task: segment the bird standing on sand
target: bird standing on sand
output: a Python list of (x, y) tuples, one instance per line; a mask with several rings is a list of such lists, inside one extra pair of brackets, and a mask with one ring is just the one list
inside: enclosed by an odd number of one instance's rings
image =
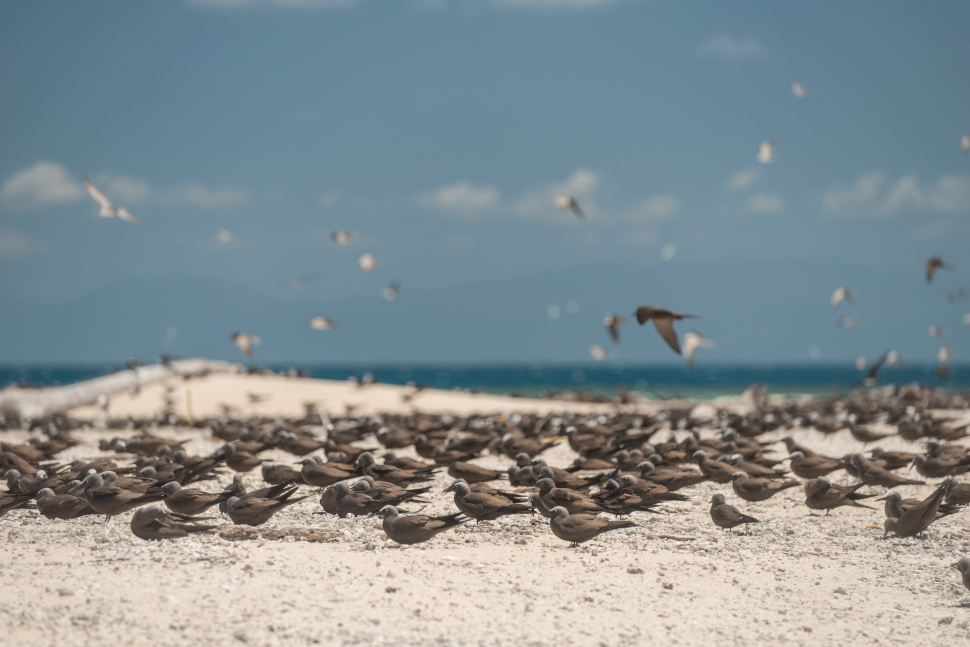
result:
[(236, 344), (247, 357), (252, 357), (253, 351), (253, 346), (261, 344), (261, 340), (259, 336), (249, 334), (240, 332), (235, 332), (231, 337), (231, 341)]
[(214, 525), (201, 525), (186, 517), (181, 518), (171, 515), (159, 506), (150, 506), (136, 511), (132, 518), (130, 525), (133, 534), (142, 539), (149, 540), (175, 539), (185, 537), (192, 533), (201, 533), (210, 531), (218, 527)]
[(556, 198), (556, 205), (560, 210), (564, 211), (568, 210), (581, 219), (585, 217), (585, 214), (574, 197), (567, 195), (563, 195)]
[(925, 267), (925, 272), (927, 283), (931, 283), (937, 270), (953, 270), (953, 267), (945, 263), (940, 256), (934, 256), (927, 260)]
[(700, 334), (693, 331), (689, 331), (684, 334), (683, 352), (687, 365), (688, 369), (692, 369), (694, 364), (694, 353), (699, 348), (713, 348), (716, 343), (711, 340), (705, 338)]
[(627, 324), (627, 319), (623, 317), (609, 313), (604, 316), (602, 321), (604, 326), (606, 326), (610, 336), (614, 343), (619, 343), (620, 339), (619, 326)]
[(570, 514), (566, 508), (557, 506), (549, 510), (550, 526), (554, 535), (561, 539), (571, 542), (569, 547), (578, 547), (580, 543), (591, 540), (603, 533), (618, 529), (635, 527), (638, 525), (631, 520), (610, 521), (602, 517), (590, 514)]
[(954, 483), (953, 477), (949, 477), (927, 498), (907, 510), (897, 518), (887, 518), (884, 523), (884, 536), (892, 532), (901, 537), (910, 537), (919, 535), (936, 519), (941, 504)]
[(698, 319), (698, 316), (682, 314), (670, 311), (662, 308), (651, 306), (642, 306), (636, 310), (635, 315), (639, 324), (644, 325), (648, 320), (652, 320), (657, 331), (666, 342), (676, 353), (681, 354), (681, 348), (675, 329), (674, 331), (673, 322), (687, 318)]
[(772, 139), (767, 139), (760, 144), (757, 155), (757, 162), (764, 164), (770, 164), (775, 162), (775, 159), (773, 151), (774, 143)]
[(736, 507), (727, 504), (723, 494), (715, 494), (712, 498), (710, 512), (712, 522), (723, 530), (731, 529), (742, 524), (755, 523), (761, 523), (758, 519), (741, 513)]
[(338, 324), (328, 317), (321, 315), (317, 315), (309, 319), (308, 326), (316, 330), (331, 330), (337, 328)]
[(131, 214), (127, 209), (116, 207), (104, 194), (99, 191), (86, 176), (84, 180), (88, 192), (92, 198), (100, 204), (99, 215), (104, 218), (109, 218), (116, 217), (122, 220), (136, 224), (143, 224), (141, 220)]
[(415, 515), (401, 516), (395, 506), (386, 505), (373, 514), (383, 517), (382, 527), (387, 537), (400, 544), (410, 545), (427, 541), (440, 533), (457, 526), (467, 520), (461, 512), (447, 515), (433, 517), (425, 515)]
[(837, 310), (843, 301), (846, 301), (851, 304), (855, 304), (854, 296), (848, 288), (840, 287), (833, 292), (831, 299), (831, 303), (833, 310)]
[(970, 591), (970, 557), (963, 557), (951, 566), (957, 569), (961, 572), (961, 577), (963, 585)]

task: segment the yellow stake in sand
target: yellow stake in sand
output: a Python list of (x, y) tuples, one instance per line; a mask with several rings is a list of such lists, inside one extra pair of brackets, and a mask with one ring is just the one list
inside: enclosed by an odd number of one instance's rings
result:
[(192, 400), (190, 388), (186, 388), (186, 396), (187, 418), (188, 422), (190, 426), (194, 426), (194, 419), (192, 405)]

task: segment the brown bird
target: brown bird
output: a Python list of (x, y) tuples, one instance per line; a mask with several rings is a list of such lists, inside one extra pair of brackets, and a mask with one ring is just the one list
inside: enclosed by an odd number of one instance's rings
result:
[(192, 533), (203, 533), (219, 527), (214, 525), (201, 525), (187, 518), (172, 516), (159, 506), (150, 506), (136, 511), (132, 518), (130, 526), (132, 531), (137, 537), (147, 540), (175, 539), (185, 537)]
[(603, 317), (603, 324), (607, 329), (611, 338), (614, 343), (620, 343), (620, 334), (619, 327), (627, 323), (627, 319), (623, 317), (608, 313)]
[(698, 319), (698, 316), (676, 313), (665, 309), (652, 306), (644, 306), (638, 308), (635, 313), (638, 323), (641, 325), (645, 324), (647, 320), (652, 320), (658, 333), (677, 354), (681, 354), (681, 347), (675, 330), (673, 326), (673, 322), (687, 318)]
[(257, 526), (266, 522), (277, 512), (288, 506), (300, 502), (308, 496), (289, 498), (299, 489), (296, 485), (271, 498), (244, 497), (246, 498), (232, 497), (227, 501), (227, 513), (235, 525), (246, 524), (252, 526)]
[(732, 486), (735, 493), (742, 499), (753, 502), (763, 501), (786, 489), (799, 486), (801, 482), (794, 480), (781, 481), (764, 478), (751, 478), (746, 472), (737, 472), (732, 475)]
[(790, 456), (790, 464), (792, 472), (797, 476), (804, 479), (812, 479), (821, 477), (845, 467), (845, 463), (839, 460), (830, 458), (820, 455), (806, 456), (800, 451), (795, 451)]
[(448, 515), (439, 516), (415, 515), (401, 516), (395, 506), (385, 505), (374, 514), (383, 517), (382, 526), (386, 536), (397, 543), (409, 545), (428, 541), (436, 535), (460, 524), (467, 520), (460, 512)]
[(733, 506), (727, 504), (723, 494), (715, 494), (712, 498), (710, 512), (711, 518), (715, 525), (719, 527), (723, 530), (730, 529), (743, 524), (754, 523), (761, 523), (758, 519), (741, 513), (738, 509)]
[(648, 460), (637, 465), (637, 469), (640, 473), (640, 478), (665, 486), (669, 491), (674, 491), (706, 481), (709, 478), (702, 473), (692, 470), (675, 468), (667, 466), (659, 467), (653, 462)]
[(98, 513), (110, 516), (131, 510), (139, 506), (159, 501), (165, 497), (164, 492), (158, 491), (146, 493), (128, 491), (114, 484), (106, 484), (100, 474), (89, 474), (82, 482), (84, 489), (84, 497), (92, 509)]
[(565, 508), (570, 514), (604, 512), (608, 511), (605, 507), (590, 497), (577, 491), (555, 487), (553, 479), (545, 478), (540, 480), (535, 484), (539, 489), (539, 500), (546, 509), (550, 511), (557, 506)]
[(434, 471), (438, 466), (428, 465), (419, 470), (405, 470), (389, 465), (378, 464), (370, 452), (364, 452), (357, 458), (357, 464), (365, 475), (369, 476), (379, 481), (385, 481), (399, 485), (403, 485), (424, 482), (434, 478)]
[(203, 513), (210, 508), (228, 500), (230, 496), (225, 493), (211, 493), (195, 489), (183, 489), (178, 482), (173, 481), (164, 485), (161, 489), (167, 495), (163, 503), (173, 512), (183, 515), (194, 515)]
[(954, 475), (964, 474), (970, 471), (970, 456), (960, 457), (941, 456), (937, 457), (929, 457), (922, 455), (917, 455), (913, 457), (912, 462), (919, 474), (927, 478), (941, 478)]
[(877, 442), (885, 439), (895, 434), (882, 434), (871, 431), (866, 425), (858, 425), (848, 421), (846, 424), (850, 431), (850, 432), (854, 439), (865, 444)]
[(963, 585), (970, 591), (970, 557), (963, 557), (951, 566), (957, 569), (961, 572), (961, 577)]
[(720, 483), (726, 483), (731, 480), (732, 476), (737, 471), (737, 467), (726, 462), (711, 460), (710, 455), (701, 449), (694, 452), (693, 457), (697, 462), (698, 466), (703, 474), (710, 480)]
[(543, 442), (535, 439), (523, 437), (517, 438), (511, 433), (506, 433), (501, 440), (501, 444), (502, 452), (513, 459), (518, 453), (526, 453), (530, 458), (534, 458), (541, 453), (550, 449), (560, 443), (556, 442)]
[(301, 462), (303, 466), (301, 473), (302, 478), (305, 483), (312, 486), (322, 487), (326, 487), (347, 479), (353, 476), (353, 471), (349, 471), (341, 467), (338, 467), (328, 463), (319, 463), (312, 457), (304, 457)]
[(365, 493), (360, 491), (352, 491), (349, 485), (344, 481), (331, 486), (334, 492), (335, 502), (335, 508), (340, 518), (346, 518), (349, 513), (355, 516), (362, 516), (371, 514), (382, 508), (384, 504)]
[(953, 267), (945, 263), (940, 256), (934, 256), (927, 260), (925, 267), (926, 282), (931, 283), (937, 270), (953, 270)]
[(570, 547), (577, 547), (582, 543), (593, 539), (603, 533), (618, 529), (636, 527), (637, 524), (629, 520), (610, 521), (602, 517), (590, 514), (571, 514), (565, 507), (556, 506), (549, 510), (551, 520), (550, 525), (553, 534), (559, 538), (570, 542)]
[(869, 460), (861, 453), (851, 455), (850, 463), (855, 467), (858, 473), (858, 478), (863, 481), (871, 485), (877, 485), (890, 488), (902, 485), (925, 485), (925, 482), (913, 479), (907, 479), (896, 474), (884, 468)]
[(858, 503), (858, 500), (869, 498), (875, 495), (866, 495), (856, 492), (867, 483), (861, 483), (851, 486), (841, 486), (833, 485), (825, 476), (805, 482), (804, 488), (806, 499), (805, 503), (808, 508), (815, 510), (825, 510), (827, 516), (832, 509), (843, 506), (848, 506), (874, 509), (869, 506)]
[(504, 497), (491, 496), (486, 494), (472, 492), (467, 483), (461, 480), (457, 480), (443, 492), (454, 492), (454, 499), (456, 507), (464, 514), (478, 522), (483, 521), (490, 521), (505, 515), (530, 513), (534, 512), (531, 506), (527, 504), (511, 503)]
[(420, 470), (429, 467), (429, 464), (406, 456), (397, 456), (394, 451), (387, 451), (382, 456), (385, 465), (390, 465), (401, 469), (410, 470)]
[(35, 496), (31, 493), (21, 494), (8, 494), (0, 494), (0, 519), (9, 512), (25, 505)]
[(475, 483), (480, 483), (500, 479), (507, 476), (506, 472), (502, 471), (487, 469), (469, 462), (459, 461), (451, 463), (448, 469), (448, 474), (455, 479), (460, 479), (470, 484)]
[(374, 481), (371, 477), (365, 476), (354, 483), (350, 488), (356, 492), (361, 492), (386, 505), (392, 505), (396, 506), (407, 501), (426, 502), (416, 498), (430, 491), (431, 487), (408, 489), (383, 481)]
[(912, 460), (916, 454), (908, 452), (898, 451), (886, 451), (879, 447), (875, 447), (870, 450), (870, 455), (873, 460), (881, 461), (886, 469), (893, 470), (898, 470), (911, 464)]
[(277, 485), (302, 480), (302, 472), (290, 466), (281, 464), (274, 463), (270, 461), (263, 461), (261, 465), (262, 480), (270, 485)]
[[(903, 499), (901, 495), (894, 490), (890, 490), (886, 495), (875, 500), (878, 501), (886, 501), (884, 509), (886, 518), (898, 518), (909, 509), (919, 504), (921, 500), (914, 498)], [(940, 505), (937, 518), (953, 514), (962, 510), (962, 506), (955, 504), (945, 502)]]
[(945, 500), (947, 504), (965, 505), (970, 504), (970, 483), (955, 483), (947, 495)]
[(594, 498), (607, 505), (625, 493), (634, 493), (644, 501), (685, 501), (689, 499), (686, 495), (670, 492), (668, 488), (660, 484), (647, 480), (640, 480), (630, 474), (621, 476), (616, 483), (616, 489), (598, 492)]
[(936, 520), (939, 509), (947, 493), (954, 483), (954, 479), (951, 477), (946, 480), (927, 498), (907, 510), (899, 518), (887, 518), (884, 523), (884, 536), (890, 532), (894, 532), (901, 537), (908, 537), (920, 535), (932, 522)]
[(236, 472), (248, 472), (257, 467), (262, 463), (262, 459), (255, 455), (247, 451), (240, 449), (234, 443), (228, 443), (222, 447), (222, 452), (225, 458), (226, 465)]
[(56, 494), (50, 488), (45, 488), (38, 491), (36, 504), (39, 511), (47, 518), (52, 520), (57, 519), (68, 520), (87, 515), (96, 514), (83, 497), (76, 496), (69, 494)]

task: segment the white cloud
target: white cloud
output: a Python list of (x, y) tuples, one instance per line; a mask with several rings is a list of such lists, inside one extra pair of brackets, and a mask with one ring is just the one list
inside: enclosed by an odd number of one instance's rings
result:
[(750, 196), (741, 209), (744, 213), (760, 215), (772, 215), (784, 212), (786, 206), (784, 201), (779, 195), (761, 193), (757, 193)]
[(329, 208), (335, 205), (340, 199), (340, 195), (338, 191), (330, 191), (320, 196), (319, 203), (322, 208)]
[(710, 58), (730, 62), (739, 62), (763, 57), (766, 53), (765, 48), (755, 40), (749, 39), (736, 39), (726, 35), (718, 35), (707, 40), (700, 45), (697, 53), (699, 57)]
[(0, 198), (6, 204), (16, 209), (36, 209), (69, 204), (80, 200), (85, 194), (85, 190), (81, 184), (73, 178), (64, 166), (50, 161), (41, 161), (16, 173), (7, 179), (0, 188)]
[(555, 204), (556, 198), (562, 195), (568, 195), (576, 198), (587, 217), (595, 214), (597, 209), (594, 197), (601, 182), (601, 176), (593, 170), (580, 168), (575, 170), (565, 181), (526, 192), (511, 204), (512, 211), (520, 215), (534, 217), (550, 216), (559, 218), (563, 216)]
[(99, 175), (93, 178), (93, 183), (114, 201), (120, 205), (132, 205), (148, 203), (152, 198), (152, 188), (147, 182), (123, 176)]
[(441, 187), (433, 191), (418, 196), (416, 200), (419, 205), (436, 210), (440, 212), (465, 218), (475, 218), (485, 211), (497, 206), (501, 201), (501, 193), (493, 187), (478, 187), (465, 180), (451, 185)]
[(656, 222), (668, 220), (678, 215), (682, 208), (680, 200), (675, 195), (665, 194), (651, 197), (642, 202), (627, 209), (624, 213), (624, 220), (631, 222)]
[(858, 177), (851, 186), (832, 189), (823, 196), (822, 203), (824, 212), (829, 216), (888, 216), (901, 212), (930, 212), (952, 214), (970, 214), (970, 176), (945, 175), (939, 178), (935, 184), (922, 184), (917, 175), (908, 175), (890, 183), (884, 173), (874, 171)]
[(189, 5), (198, 7), (228, 10), (262, 8), (295, 10), (314, 9), (348, 9), (363, 3), (362, 0), (188, 0)]
[(557, 10), (575, 10), (594, 9), (619, 4), (628, 0), (492, 0), (493, 4), (510, 7), (534, 9)]
[(745, 190), (749, 188), (759, 179), (761, 175), (759, 171), (755, 169), (745, 169), (738, 172), (729, 178), (726, 184), (728, 190), (733, 192)]
[(21, 258), (37, 254), (47, 253), (48, 249), (47, 244), (42, 241), (33, 238), (27, 234), (12, 230), (6, 229), (0, 231), (0, 257), (9, 258)]
[(155, 200), (164, 204), (175, 206), (191, 206), (205, 208), (225, 208), (239, 206), (248, 202), (250, 198), (249, 194), (245, 189), (234, 187), (223, 187), (210, 189), (194, 184), (185, 184), (167, 190), (156, 195)]

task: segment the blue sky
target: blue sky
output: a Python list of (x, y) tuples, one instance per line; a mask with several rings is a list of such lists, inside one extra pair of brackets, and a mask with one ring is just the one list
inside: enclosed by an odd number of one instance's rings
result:
[[(0, 348), (0, 361), (107, 359), (170, 352), (236, 357), (232, 345), (200, 333), (210, 297), (184, 287), (195, 283), (250, 299), (260, 312), (218, 325), (262, 335), (262, 359), (302, 360), (307, 317), (324, 313), (345, 324), (312, 353), (315, 360), (582, 360), (591, 341), (609, 346), (599, 322), (606, 309), (629, 315), (637, 305), (659, 305), (705, 316), (692, 327), (719, 341), (705, 356), (713, 361), (806, 359), (809, 345), (825, 360), (844, 361), (898, 347), (920, 361), (932, 361), (940, 344), (949, 343), (957, 362), (970, 356), (970, 335), (961, 321), (970, 299), (947, 304), (945, 294), (970, 285), (970, 160), (960, 152), (959, 138), (970, 131), (970, 6), (959, 2), (748, 3), (597, 0), (198, 0), (183, 2), (11, 2), (0, 5), (0, 295), (9, 308), (1, 323), (17, 342)], [(112, 301), (111, 294), (145, 295), (180, 308), (176, 321), (138, 322), (152, 329), (136, 341), (116, 334), (139, 303)], [(651, 331), (627, 329), (627, 340), (613, 355), (625, 361), (676, 361)], [(85, 175), (146, 226), (97, 217), (97, 207), (79, 184)], [(838, 329), (827, 298), (840, 284), (856, 288), (858, 328)], [(789, 334), (790, 340), (766, 350), (747, 317)], [(938, 253), (956, 267), (926, 287), (921, 265)], [(560, 193), (574, 194), (589, 216), (584, 223), (554, 207)], [(72, 321), (72, 312), (100, 302), (106, 321)], [(360, 233), (355, 244), (336, 248), (328, 238), (338, 228)], [(489, 323), (469, 310), (476, 294), (488, 295)], [(355, 259), (366, 251), (381, 259), (377, 270), (363, 274)], [(397, 302), (383, 302), (379, 290), (394, 279), (403, 285)], [(776, 163), (758, 164), (758, 145), (772, 138)], [(314, 280), (299, 294), (289, 287), (292, 280), (312, 273)], [(696, 284), (706, 276), (725, 285), (714, 294)], [(948, 332), (942, 342), (925, 334), (931, 323)], [(50, 335), (68, 339), (51, 357)], [(793, 96), (792, 83), (804, 86), (806, 98)], [(564, 314), (556, 321), (547, 316), (553, 304)], [(41, 332), (37, 320), (57, 319)]]

